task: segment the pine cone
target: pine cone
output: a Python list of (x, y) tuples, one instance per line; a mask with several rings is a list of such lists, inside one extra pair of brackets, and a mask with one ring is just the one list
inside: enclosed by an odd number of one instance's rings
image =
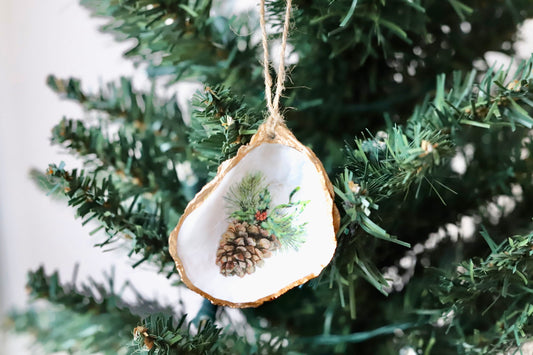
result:
[(271, 256), (273, 252), (280, 248), (281, 244), (275, 235), (271, 234), (266, 230), (255, 224), (250, 224), (246, 222), (232, 221), (229, 225), (227, 231), (222, 235), (216, 255), (216, 263), (221, 269), (221, 274), (225, 276), (237, 275), (240, 277), (255, 272), (256, 267), (261, 267), (264, 263), (263, 259)]

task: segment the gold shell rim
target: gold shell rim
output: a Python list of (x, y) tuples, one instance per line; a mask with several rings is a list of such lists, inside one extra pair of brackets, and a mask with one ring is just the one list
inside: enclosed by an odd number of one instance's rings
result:
[[(320, 179), (328, 198), (327, 201), (331, 203), (333, 227), (334, 231), (332, 238), (332, 243), (336, 249), (336, 234), (339, 228), (340, 222), (340, 214), (334, 202), (334, 193), (333, 186), (321, 162), (311, 150), (298, 141), (291, 131), (283, 124), (278, 124), (272, 132), (272, 127), (263, 123), (251, 140), (249, 144), (240, 147), (235, 157), (227, 160), (219, 166), (216, 176), (200, 190), (187, 206), (177, 225), (171, 233), (169, 237), (169, 250), (170, 254), (174, 260), (179, 274), (182, 280), (188, 288), (206, 298), (212, 303), (216, 305), (238, 308), (256, 307), (266, 302), (274, 299), (280, 296), (289, 290), (302, 284), (318, 276), (318, 274), (312, 273), (301, 278), (274, 293), (251, 302), (236, 303), (214, 297), (195, 286), (188, 278), (180, 258), (177, 251), (177, 242), (179, 231), (186, 217), (205, 201), (212, 191), (216, 189), (226, 174), (232, 169), (251, 151), (255, 148), (264, 143), (273, 144), (281, 144), (292, 148), (306, 155), (311, 161), (319, 173)], [(333, 257), (334, 252), (328, 261), (325, 265), (321, 265), (321, 270), (327, 266)]]

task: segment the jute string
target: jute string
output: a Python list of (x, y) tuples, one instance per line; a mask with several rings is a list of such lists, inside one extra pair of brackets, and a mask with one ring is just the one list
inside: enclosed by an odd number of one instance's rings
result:
[(287, 0), (286, 5), (284, 25), (283, 29), (281, 47), (279, 65), (277, 74), (276, 89), (274, 98), (272, 98), (272, 89), (273, 81), (269, 71), (270, 64), (268, 46), (268, 39), (266, 31), (265, 16), (265, 0), (260, 0), (260, 24), (262, 32), (262, 43), (264, 55), (263, 61), (265, 82), (265, 94), (267, 103), (267, 107), (269, 111), (269, 116), (266, 123), (273, 134), (277, 125), (283, 122), (283, 117), (279, 111), (279, 103), (281, 95), (284, 89), (284, 84), (286, 75), (285, 64), (285, 56), (290, 20), (290, 13), (292, 0)]

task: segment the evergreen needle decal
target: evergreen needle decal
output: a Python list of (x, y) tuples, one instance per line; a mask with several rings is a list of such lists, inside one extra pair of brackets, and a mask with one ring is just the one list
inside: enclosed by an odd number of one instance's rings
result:
[(230, 276), (236, 275), (240, 277), (254, 273), (256, 269), (264, 264), (264, 259), (270, 257), (272, 253), (281, 249), (290, 248), (297, 250), (300, 244), (304, 242), (303, 237), (305, 230), (305, 223), (301, 224), (295, 223), (295, 219), (301, 214), (309, 201), (292, 201), (293, 197), (300, 187), (296, 187), (290, 194), (288, 203), (278, 205), (271, 208), (271, 193), (262, 173), (256, 172), (247, 174), (241, 181), (230, 188), (225, 198), (230, 212), (229, 216), (230, 220), (229, 226), (222, 236), (216, 254), (216, 263), (220, 268), (221, 275)]

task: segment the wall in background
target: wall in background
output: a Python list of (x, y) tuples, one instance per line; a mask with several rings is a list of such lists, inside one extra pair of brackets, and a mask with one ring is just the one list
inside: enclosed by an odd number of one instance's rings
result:
[[(76, 166), (75, 160), (49, 144), (50, 129), (64, 116), (79, 118), (82, 112), (75, 104), (60, 100), (45, 84), (46, 75), (53, 73), (59, 77), (75, 76), (82, 79), (85, 87), (96, 90), (101, 82), (116, 79), (121, 75), (131, 76), (134, 72), (133, 65), (120, 56), (130, 44), (117, 44), (110, 35), (105, 35), (97, 31), (98, 25), (103, 23), (102, 19), (89, 18), (89, 12), (72, 0), (1, 0), (0, 5), (0, 314), (13, 307), (23, 307), (27, 298), (24, 287), (27, 271), (44, 264), (49, 273), (58, 269), (63, 280), (70, 280), (76, 264), (79, 263), (78, 281), (86, 280), (89, 275), (98, 280), (104, 280), (103, 273), (108, 272), (114, 267), (118, 286), (129, 279), (138, 291), (150, 298), (156, 298), (167, 304), (177, 303), (178, 289), (170, 287), (170, 281), (151, 272), (149, 264), (135, 269), (131, 268), (129, 258), (119, 250), (105, 252), (92, 246), (102, 237), (87, 235), (95, 226), (81, 227), (80, 220), (74, 219), (74, 211), (62, 201), (52, 200), (29, 179), (29, 172), (32, 167), (45, 170), (48, 163), (64, 161), (70, 166)], [(0, 335), (0, 354), (37, 354), (37, 350), (25, 350), (26, 342)], [(140, 86), (149, 86), (141, 75), (134, 79)], [(193, 299), (189, 312), (194, 312), (199, 299), (191, 295)]]

